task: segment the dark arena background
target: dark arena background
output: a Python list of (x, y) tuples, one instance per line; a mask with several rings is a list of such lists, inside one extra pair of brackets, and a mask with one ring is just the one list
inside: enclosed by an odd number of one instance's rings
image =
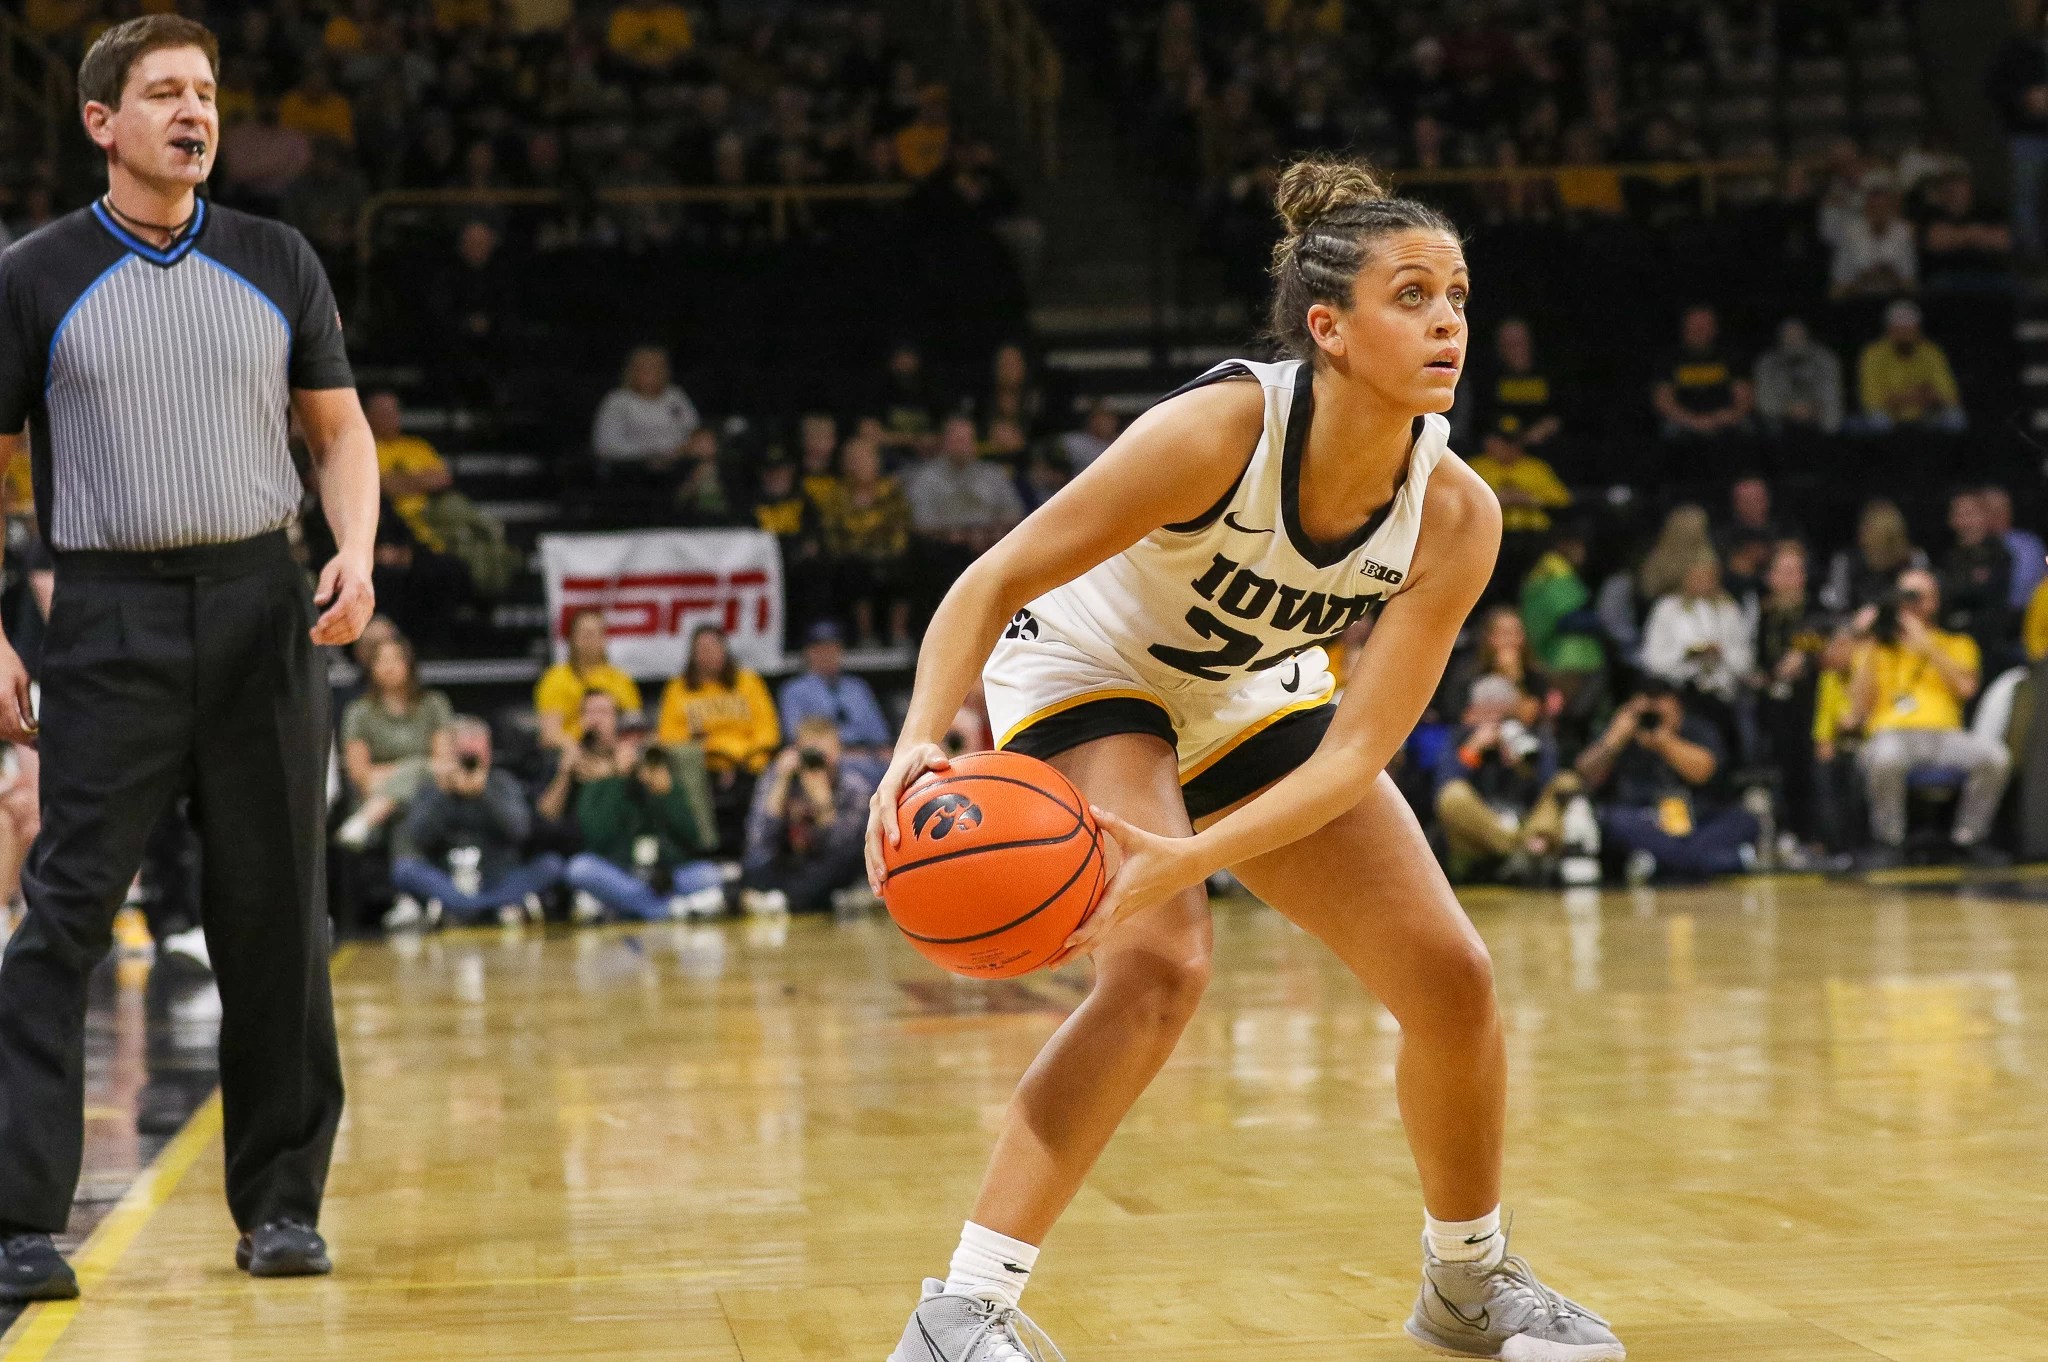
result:
[[(196, 848), (177, 817), (160, 829), (91, 996), (85, 1177), (65, 1236), (85, 1298), (5, 1313), (0, 1362), (622, 1358), (697, 1362), (881, 1362), (952, 1243), (1018, 1074), (1090, 987), (1088, 963), (995, 983), (943, 975), (899, 937), (849, 854), (901, 724), (928, 619), (954, 578), (1161, 397), (1225, 357), (1271, 355), (1263, 336), (1278, 172), (1305, 151), (1356, 153), (1459, 225), (1474, 287), (1451, 445), (1498, 493), (1507, 530), (1498, 566), (1427, 712), (1390, 767), (1491, 953), (1511, 1064), (1507, 1201), (1550, 1285), (1598, 1309), (1641, 1359), (1968, 1362), (2048, 1357), (2039, 1230), (2048, 1088), (2048, 259), (2048, 28), (2030, 0), (284, 0), (14, 0), (0, 18), (0, 237), (15, 242), (105, 190), (105, 166), (78, 126), (77, 62), (109, 23), (174, 8), (219, 33), (221, 140), (206, 197), (293, 225), (332, 279), (384, 478), (374, 634), (331, 658), (333, 979), (349, 1095), (323, 1220), (337, 1274), (272, 1285), (233, 1271)], [(1223, 875), (1213, 880), (1215, 972), (1197, 1016), (1050, 1241), (1028, 1308), (1076, 1362), (1409, 1358), (1417, 1191), (1391, 1081), (1400, 1027), (1323, 949)], [(3, 478), (6, 635), (34, 662), (50, 581), (23, 458)], [(37, 755), (8, 751), (0, 803), (0, 937), (20, 919), (19, 858), (36, 828)], [(452, 765), (486, 766), (511, 815), (479, 848), (435, 824)], [(1647, 706), (1714, 757), (1698, 780), (1631, 748)], [(798, 830), (769, 796), (811, 761), (838, 800)], [(1895, 665), (1902, 631), (1932, 631), (1975, 681)], [(315, 570), (334, 545), (310, 491), (294, 544)], [(955, 751), (995, 745), (978, 694), (947, 735)]]

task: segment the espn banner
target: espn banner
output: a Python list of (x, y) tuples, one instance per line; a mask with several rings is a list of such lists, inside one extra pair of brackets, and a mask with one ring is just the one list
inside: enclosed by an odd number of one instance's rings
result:
[(683, 669), (691, 633), (702, 624), (717, 624), (728, 633), (733, 653), (742, 664), (758, 670), (776, 667), (782, 661), (783, 600), (781, 563), (776, 538), (764, 531), (738, 529), (542, 535), (540, 539), (553, 657), (566, 659), (568, 622), (577, 612), (594, 607), (605, 613), (613, 663), (641, 680), (671, 676)]

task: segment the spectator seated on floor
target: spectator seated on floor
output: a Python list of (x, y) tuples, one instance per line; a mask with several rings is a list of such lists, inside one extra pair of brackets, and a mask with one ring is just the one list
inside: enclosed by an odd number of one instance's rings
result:
[(1461, 723), (1436, 772), (1435, 808), (1449, 847), (1452, 878), (1473, 879), (1492, 874), (1510, 883), (1541, 884), (1548, 879), (1562, 850), (1563, 804), (1580, 788), (1577, 776), (1569, 772), (1558, 774), (1555, 745), (1513, 717), (1524, 696), (1506, 677), (1486, 674), (1473, 683)]
[(1712, 307), (1697, 305), (1687, 309), (1681, 321), (1681, 343), (1678, 352), (1666, 362), (1653, 389), (1653, 404), (1665, 438), (1675, 440), (1714, 439), (1747, 430), (1755, 398), (1749, 381), (1741, 376), (1719, 338), (1718, 316)]
[(562, 858), (547, 852), (528, 860), (522, 852), (532, 827), (532, 814), (520, 785), (509, 773), (493, 768), (491, 730), (482, 720), (462, 715), (454, 721), (446, 754), (433, 763), (433, 783), (421, 791), (395, 833), (392, 884), (400, 896), (386, 920), (388, 928), (435, 924), (444, 917), (458, 924), (471, 923), (494, 911), (502, 923), (542, 920), (543, 898), (560, 881)]
[[(895, 737), (867, 680), (844, 672), (844, 635), (835, 621), (824, 620), (811, 624), (804, 637), (805, 672), (783, 684), (777, 698), (784, 742), (793, 745), (803, 721), (819, 716), (835, 724), (842, 750), (850, 761), (858, 758), (863, 764), (886, 763)], [(876, 764), (873, 773), (878, 783), (882, 767)]]
[(717, 848), (711, 810), (695, 808), (688, 787), (678, 779), (664, 750), (649, 745), (628, 761), (618, 761), (614, 772), (583, 783), (576, 797), (575, 812), (585, 850), (568, 861), (563, 877), (576, 894), (575, 919), (591, 922), (605, 915), (636, 920), (720, 915), (726, 907), (722, 876), (716, 864), (701, 858)]
[(587, 607), (572, 614), (567, 629), (567, 659), (548, 667), (535, 686), (534, 703), (538, 718), (540, 743), (545, 747), (557, 748), (577, 742), (581, 735), (581, 719), (585, 698), (595, 691), (611, 696), (620, 714), (636, 714), (643, 710), (641, 693), (633, 678), (608, 660), (608, 633), (603, 611)]
[(576, 720), (578, 739), (565, 745), (537, 747), (525, 776), (537, 819), (529, 843), (530, 848), (572, 856), (583, 850), (582, 832), (576, 821), (577, 800), (586, 784), (628, 773), (649, 735), (644, 717), (635, 715), (636, 725), (629, 727), (613, 694), (595, 689), (584, 693)]
[(453, 476), (445, 460), (427, 440), (403, 432), (403, 411), (395, 393), (382, 389), (371, 394), (364, 409), (376, 443), (381, 489), (394, 512), (403, 518), (419, 544), (435, 552), (452, 554), (467, 566), (476, 589), (485, 596), (502, 596), (520, 567), (520, 554), (506, 542), (504, 527), (453, 487)]
[(1920, 308), (1908, 299), (1892, 303), (1885, 313), (1885, 334), (1864, 348), (1859, 364), (1859, 385), (1862, 408), (1860, 428), (1879, 434), (1903, 427), (1950, 431), (1964, 430), (1968, 420), (1945, 352), (1922, 332)]
[(1969, 860), (1997, 864), (2003, 861), (1986, 843), (2011, 769), (2006, 746), (1980, 738), (1964, 728), (1964, 708), (1980, 690), (1980, 653), (1974, 640), (1935, 627), (1941, 612), (1940, 588), (1933, 573), (1913, 568), (1899, 575), (1895, 599), (1859, 611), (1853, 624), (1864, 642), (1854, 664), (1848, 725), (1866, 734), (1861, 754), (1874, 848), (1870, 860), (1880, 866), (1899, 863), (1906, 842), (1909, 784), (1914, 772), (1940, 768), (1961, 774), (1963, 782), (1950, 841)]
[(1754, 866), (1759, 823), (1746, 808), (1717, 799), (1716, 779), (1724, 757), (1721, 735), (1714, 725), (1689, 713), (1671, 684), (1653, 677), (1617, 709), (1604, 734), (1581, 753), (1575, 766), (1586, 787), (1601, 804), (1600, 821), (1607, 845), (1626, 854), (1627, 879), (1636, 885), (1655, 879), (1689, 880), (1740, 872)]
[(1841, 428), (1844, 416), (1842, 363), (1831, 349), (1813, 340), (1804, 321), (1790, 317), (1781, 323), (1776, 346), (1759, 357), (1753, 371), (1756, 407), (1763, 424), (1771, 434), (1781, 436), (1803, 433), (1836, 434)]
[(421, 687), (414, 650), (404, 638), (391, 637), (376, 645), (367, 658), (366, 691), (347, 705), (341, 728), (343, 768), (357, 807), (334, 835), (338, 844), (355, 851), (367, 846), (394, 815), (402, 813), (431, 780), (434, 757), (445, 748), (454, 714), (446, 694)]
[(755, 783), (778, 749), (780, 735), (774, 702), (761, 676), (739, 665), (733, 657), (724, 630), (706, 624), (694, 630), (685, 670), (670, 680), (664, 691), (656, 733), (657, 741), (666, 746), (694, 743), (701, 745), (715, 800), (721, 850), (736, 853), (743, 843), (745, 822)]
[(742, 902), (749, 912), (809, 911), (829, 907), (835, 894), (862, 886), (868, 803), (876, 784), (841, 758), (837, 723), (819, 714), (798, 725), (795, 742), (778, 755), (757, 786), (747, 826)]
[(703, 423), (688, 395), (671, 380), (668, 351), (658, 346), (636, 347), (627, 358), (620, 385), (605, 396), (597, 409), (592, 430), (592, 449), (602, 474), (641, 468), (659, 474), (683, 458), (688, 437)]

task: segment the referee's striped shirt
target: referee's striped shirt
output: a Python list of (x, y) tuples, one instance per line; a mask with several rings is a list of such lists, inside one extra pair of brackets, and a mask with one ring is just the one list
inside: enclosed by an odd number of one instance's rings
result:
[(289, 391), (353, 386), (336, 306), (319, 260), (299, 233), (285, 225), (200, 202), (193, 226), (166, 250), (135, 237), (99, 203), (56, 220), (0, 253), (0, 432), (30, 431), (37, 515), (44, 537), (55, 549), (147, 551), (244, 539), (290, 524), (303, 489), (287, 445)]

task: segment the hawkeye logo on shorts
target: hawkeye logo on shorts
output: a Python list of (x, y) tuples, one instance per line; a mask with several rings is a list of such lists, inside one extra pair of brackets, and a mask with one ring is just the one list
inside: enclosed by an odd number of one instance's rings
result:
[(1384, 581), (1392, 585), (1399, 585), (1405, 576), (1401, 570), (1388, 567), (1373, 560), (1365, 559), (1361, 568), (1363, 575), (1374, 580)]
[(913, 836), (922, 836), (930, 824), (932, 841), (942, 840), (955, 830), (968, 831), (978, 827), (983, 819), (982, 811), (965, 794), (949, 793), (936, 796), (921, 806), (913, 816)]
[(1007, 639), (1035, 640), (1040, 634), (1040, 624), (1029, 611), (1020, 609), (1013, 616), (1002, 636)]

